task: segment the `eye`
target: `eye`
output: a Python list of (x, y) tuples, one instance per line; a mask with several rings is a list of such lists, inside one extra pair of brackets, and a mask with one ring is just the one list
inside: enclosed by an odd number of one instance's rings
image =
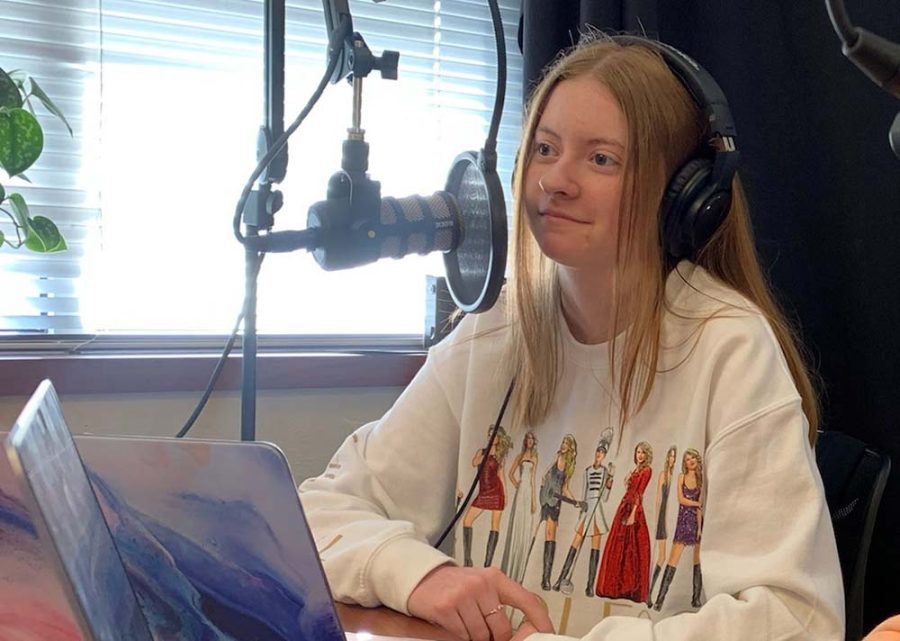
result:
[(595, 152), (592, 157), (591, 160), (595, 165), (600, 166), (609, 166), (615, 163), (613, 159), (607, 155), (601, 152)]
[(548, 143), (544, 142), (537, 142), (535, 145), (535, 149), (536, 153), (540, 156), (548, 156), (552, 152), (552, 148)]

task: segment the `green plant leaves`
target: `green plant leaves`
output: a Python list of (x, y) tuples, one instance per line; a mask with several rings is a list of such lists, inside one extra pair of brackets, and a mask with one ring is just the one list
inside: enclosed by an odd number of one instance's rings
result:
[(20, 108), (16, 108), (0, 112), (0, 167), (4, 168), (10, 177), (14, 176), (28, 169), (39, 157), (43, 148), (43, 132), (36, 118), (26, 110)]
[[(32, 97), (37, 98), (49, 112), (60, 119), (73, 136), (72, 129), (62, 112), (52, 101), (36, 81), (21, 69), (7, 72), (0, 68), (0, 165), (10, 177), (16, 176), (30, 182), (23, 172), (35, 163), (43, 150), (44, 136), (41, 126), (33, 113)], [(32, 217), (22, 194), (7, 194), (5, 189), (0, 185), (0, 200), (5, 206), (1, 211), (11, 217), (15, 225), (19, 242), (11, 243), (0, 231), (0, 247), (6, 242), (15, 249), (23, 245), (30, 250), (43, 253), (67, 250), (67, 245), (55, 223), (43, 216)]]
[(16, 225), (23, 228), (27, 228), (29, 217), (29, 210), (23, 196), (17, 193), (9, 194), (9, 200), (15, 221)]
[(4, 71), (0, 68), (0, 107), (16, 108), (20, 108), (23, 103), (21, 94), (18, 87), (12, 78)]
[(34, 78), (30, 78), (31, 90), (31, 94), (37, 97), (48, 111), (49, 111), (60, 119), (66, 127), (71, 135), (73, 135), (73, 131), (67, 120), (62, 112), (52, 101), (38, 84)]
[(67, 246), (56, 225), (49, 219), (43, 216), (36, 216), (31, 219), (27, 237), (24, 244), (27, 248), (33, 251), (42, 253), (55, 252), (66, 250)]
[[(67, 245), (58, 228), (51, 220), (43, 216), (31, 217), (28, 207), (23, 196), (17, 193), (11, 193), (7, 199), (15, 225), (23, 234), (25, 239), (23, 245), (33, 251), (43, 253), (63, 251), (67, 249)], [(0, 237), (0, 246), (4, 238)], [(11, 213), (4, 209), (5, 213)]]

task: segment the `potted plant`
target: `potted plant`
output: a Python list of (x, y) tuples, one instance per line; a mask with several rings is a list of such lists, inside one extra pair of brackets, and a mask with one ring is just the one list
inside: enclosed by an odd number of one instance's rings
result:
[[(72, 130), (64, 116), (32, 77), (20, 70), (7, 72), (0, 68), (0, 166), (10, 178), (17, 176), (30, 182), (24, 173), (39, 157), (43, 149), (43, 131), (35, 115), (33, 102), (39, 101), (45, 109), (63, 122), (72, 136)], [(10, 218), (15, 228), (15, 238), (9, 237), (0, 232), (0, 250), (5, 244), (15, 249), (23, 247), (36, 252), (53, 252), (66, 250), (66, 244), (56, 225), (47, 216), (31, 215), (24, 197), (18, 193), (9, 193), (0, 183), (0, 212)]]

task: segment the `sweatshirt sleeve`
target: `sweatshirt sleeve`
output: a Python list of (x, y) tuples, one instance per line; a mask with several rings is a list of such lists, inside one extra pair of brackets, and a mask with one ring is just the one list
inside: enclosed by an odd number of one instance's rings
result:
[(338, 450), (322, 475), (305, 481), (299, 487), (301, 502), (315, 538), (325, 572), (336, 600), (368, 606), (384, 605), (407, 614), (407, 599), (414, 588), (429, 571), (453, 560), (430, 545), (452, 517), (455, 496), (459, 426), (438, 379), (433, 352), (420, 371), (382, 419), (364, 426), (349, 436)]

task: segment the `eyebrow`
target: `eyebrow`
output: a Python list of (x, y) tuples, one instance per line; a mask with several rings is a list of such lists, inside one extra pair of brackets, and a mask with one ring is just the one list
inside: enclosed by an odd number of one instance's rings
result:
[[(584, 142), (588, 145), (601, 144), (606, 144), (617, 147), (622, 150), (624, 150), (624, 145), (620, 142), (614, 139), (605, 137), (595, 137)], [(548, 134), (558, 139), (562, 137), (552, 129), (544, 125), (540, 125), (536, 128), (536, 132)]]

